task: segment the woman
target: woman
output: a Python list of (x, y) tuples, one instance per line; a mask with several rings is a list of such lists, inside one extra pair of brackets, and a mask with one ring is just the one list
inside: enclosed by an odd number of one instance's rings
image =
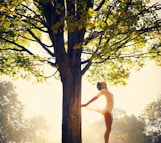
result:
[(101, 96), (105, 96), (106, 101), (106, 105), (104, 110), (94, 109), (92, 110), (94, 110), (101, 113), (102, 114), (103, 114), (105, 122), (106, 128), (105, 134), (104, 135), (105, 143), (108, 143), (109, 139), (110, 131), (111, 131), (111, 127), (113, 119), (112, 114), (112, 110), (114, 105), (113, 94), (108, 90), (107, 85), (105, 82), (98, 82), (97, 85), (97, 87), (99, 91), (99, 93), (86, 103), (81, 105), (81, 107), (86, 107), (91, 103), (97, 99)]

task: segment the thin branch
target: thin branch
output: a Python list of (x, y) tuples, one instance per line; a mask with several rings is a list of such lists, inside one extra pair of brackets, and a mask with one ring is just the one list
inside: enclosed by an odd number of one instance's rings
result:
[[(34, 24), (35, 23), (30, 22), (27, 20), (23, 19), (22, 21), (23, 21), (30, 24), (31, 25), (42, 32), (48, 33), (48, 31), (47, 30), (43, 30), (43, 28), (48, 28), (44, 25), (45, 24), (40, 21), (30, 17), (26, 16), (22, 14), (17, 13), (17, 15), (21, 16), (22, 17), (29, 18), (27, 19), (32, 19), (33, 21), (41, 23), (41, 24), (45, 26), (43, 27), (39, 27)], [(5, 15), (5, 16), (14, 20), (16, 17), (19, 18), (18, 16), (14, 16), (14, 17), (9, 15)]]
[(132, 0), (129, 0), (126, 5), (124, 12), (127, 12), (129, 7), (131, 4)]
[(102, 7), (105, 2), (105, 0), (102, 0), (99, 5), (96, 9), (93, 10), (95, 11), (99, 11)]
[[(91, 34), (90, 35), (90, 36), (85, 39), (84, 40), (84, 45), (86, 45), (92, 40), (104, 34), (106, 32), (104, 31), (95, 31)], [(116, 1), (112, 2), (113, 3), (108, 6), (107, 5), (107, 10), (108, 8), (110, 12), (112, 11), (119, 1), (120, 0), (114, 0)], [(103, 0), (102, 1), (98, 7), (96, 9), (98, 8), (99, 10), (99, 7), (102, 7), (105, 1)], [(107, 20), (110, 13), (109, 12), (106, 14), (106, 17), (104, 21), (106, 23)]]
[(58, 71), (58, 68), (54, 73), (49, 76), (45, 76), (44, 78), (47, 78), (45, 79), (50, 78), (54, 76), (55, 76)]
[[(33, 42), (37, 42), (37, 41), (32, 39), (25, 36), (22, 36), (20, 33), (19, 35), (20, 37)], [(52, 48), (54, 46), (52, 45), (47, 45), (43, 43), (44, 45), (45, 46), (49, 48)]]
[(141, 34), (151, 31), (160, 30), (161, 30), (161, 25), (157, 25), (157, 26), (145, 28), (143, 28), (139, 30), (136, 30)]
[(157, 3), (154, 4), (146, 8), (137, 14), (137, 15), (146, 14), (144, 13), (149, 13), (151, 11), (156, 11), (161, 9), (161, 4)]
[[(113, 45), (111, 45), (111, 47), (116, 46), (117, 44), (119, 44), (119, 46), (118, 46), (119, 48), (117, 48), (117, 51), (118, 49), (127, 43), (129, 42), (129, 39), (130, 39), (129, 36), (127, 35), (128, 36), (115, 43)], [(137, 36), (132, 39), (131, 39), (131, 41), (138, 37)], [(122, 41), (123, 43), (121, 43)], [(120, 43), (122, 44), (120, 45)], [(124, 41), (124, 42), (123, 41)]]
[(29, 29), (27, 29), (27, 30), (31, 35), (42, 47), (47, 53), (53, 57), (54, 56), (54, 52), (53, 54), (47, 47), (46, 49), (46, 45), (42, 43), (40, 39)]
[(92, 64), (92, 62), (89, 58), (88, 62), (84, 68), (82, 69), (81, 73), (83, 76), (88, 69), (89, 69)]
[(35, 24), (28, 21), (26, 22), (30, 23), (30, 24), (38, 29), (43, 32), (48, 32), (42, 29), (43, 28), (47, 28), (47, 24), (46, 24), (45, 20), (43, 20), (42, 16), (36, 13), (37, 12), (33, 10), (24, 4), (20, 4), (25, 8), (29, 10), (29, 11), (33, 13), (35, 18), (30, 17), (26, 15), (21, 14), (23, 13), (18, 13), (16, 14), (22, 17), (26, 17), (25, 18), (33, 20), (33, 21), (41, 23), (41, 24), (45, 26), (41, 28), (36, 26), (35, 25)]
[[(45, 26), (44, 24), (44, 23), (40, 21), (30, 17), (20, 14), (18, 15), (23, 16), (26, 18), (28, 18), (25, 20), (22, 20), (27, 23), (28, 23), (37, 29), (43, 32), (48, 33), (48, 31), (47, 30), (43, 30), (43, 28), (47, 28), (46, 25)], [(40, 27), (36, 26), (36, 24), (31, 22), (28, 20), (26, 20), (29, 19), (31, 19), (35, 22), (39, 22), (39, 23), (43, 24), (44, 26), (45, 27)]]
[(2, 48), (4, 49), (0, 49), (0, 51), (8, 51), (6, 50), (17, 51), (22, 52), (23, 50), (22, 49), (12, 48)]
[[(118, 57), (114, 57), (110, 58), (109, 57), (105, 59), (101, 60), (103, 61), (93, 62), (93, 64), (99, 64), (103, 63), (108, 60), (113, 60), (121, 58), (147, 58), (151, 57), (150, 54), (155, 54), (155, 52), (150, 52), (148, 53), (133, 54), (125, 54)], [(161, 56), (160, 54), (159, 56)], [(148, 57), (148, 55), (149, 55), (149, 56)]]
[[(5, 41), (18, 47), (21, 48), (21, 51), (27, 52), (28, 54), (33, 55), (34, 55), (34, 54), (23, 46), (19, 44), (14, 42), (15, 41), (11, 41), (0, 36), (0, 40), (1, 39)], [(16, 49), (15, 48), (15, 50), (16, 50)], [(18, 50), (17, 49), (17, 51), (18, 51)], [(20, 51), (20, 50), (19, 50), (19, 51)]]
[(22, 36), (20, 33), (19, 35), (20, 37), (27, 40), (34, 42), (36, 42), (36, 40), (34, 40), (25, 36)]
[(53, 67), (57, 65), (56, 64), (55, 62), (52, 62), (48, 60), (40, 60), (40, 62), (44, 62), (49, 64)]
[(99, 31), (101, 32), (95, 31), (91, 34), (89, 34), (91, 35), (84, 40), (84, 45), (86, 45), (92, 40), (102, 35), (102, 33), (103, 35), (105, 31)]
[(33, 13), (34, 13), (34, 16), (35, 14), (38, 18), (38, 16), (41, 17), (41, 15), (39, 15), (33, 10), (24, 4), (21, 4), (21, 5)]
[(83, 64), (87, 63), (85, 67), (83, 68), (81, 72), (83, 76), (85, 73), (88, 69), (89, 69), (92, 64), (92, 60), (96, 53), (97, 53), (98, 49), (98, 47), (92, 55), (91, 58), (81, 63), (82, 64)]

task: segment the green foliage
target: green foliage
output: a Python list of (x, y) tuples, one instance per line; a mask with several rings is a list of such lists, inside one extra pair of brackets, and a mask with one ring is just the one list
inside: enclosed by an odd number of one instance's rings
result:
[[(5, 74), (10, 76), (14, 78), (16, 78), (20, 77), (28, 79), (32, 75), (36, 76), (38, 81), (43, 81), (43, 74), (40, 69), (40, 67), (36, 66), (36, 65), (40, 59), (39, 55), (34, 54), (24, 47), (27, 46), (29, 47), (29, 41), (33, 41), (33, 37), (31, 36), (27, 30), (32, 28), (32, 32), (39, 36), (40, 38), (40, 31), (39, 31), (33, 27), (34, 22), (33, 24), (32, 18), (34, 18), (34, 16), (27, 16), (31, 14), (25, 12), (31, 7), (31, 1), (29, 0), (24, 1), (20, 0), (19, 1), (15, 0), (10, 1), (5, 1), (1, 3), (0, 8), (0, 26), (1, 24), (0, 31), (0, 44), (1, 42), (0, 49), (0, 63), (1, 65), (0, 70), (0, 74)], [(25, 4), (28, 4), (29, 8), (25, 7)], [(22, 14), (25, 13), (24, 15)]]
[[(44, 81), (43, 72), (40, 68), (42, 67), (38, 66), (39, 62), (38, 63), (39, 57), (37, 56), (30, 56), (24, 53), (17, 52), (4, 50), (2, 48), (0, 55), (0, 65), (1, 63), (0, 72), (1, 70), (0, 74), (5, 74), (10, 76), (16, 79), (20, 77), (26, 79), (30, 79), (32, 76), (30, 75), (34, 75), (36, 78), (37, 76), (37, 81)], [(36, 61), (37, 59), (37, 63)]]
[(41, 64), (37, 61), (40, 61), (40, 57), (38, 55), (34, 54), (28, 49), (25, 48), (25, 46), (29, 47), (29, 42), (31, 41), (35, 42), (33, 38), (29, 32), (32, 28), (31, 32), (39, 37), (41, 37), (40, 30), (36, 29), (33, 24), (35, 24), (40, 26), (39, 22), (35, 23), (36, 22), (32, 20), (35, 19), (35, 15), (30, 15), (29, 9), (34, 9), (30, 0), (22, 1), (13, 0), (12, 2), (6, 1), (2, 2), (0, 6), (0, 26), (1, 24), (0, 31), (1, 36), (0, 39), (0, 61), (1, 65), (0, 70), (0, 74), (5, 74), (10, 76), (14, 78), (22, 77), (27, 79), (31, 77), (31, 75), (33, 75), (37, 78), (38, 76), (37, 81), (44, 81), (43, 73), (40, 66), (35, 66)]
[[(136, 0), (128, 1), (130, 0), (98, 1), (94, 1), (94, 3), (86, 2), (85, 0), (79, 1), (71, 1), (71, 3), (67, 3), (67, 1), (63, 1), (59, 2), (47, 0), (35, 0), (33, 1), (29, 0), (21, 1), (11, 0), (13, 1), (3, 1), (0, 6), (0, 41), (1, 45), (0, 50), (3, 51), (2, 58), (8, 55), (4, 55), (8, 52), (10, 56), (10, 61), (14, 61), (11, 58), (16, 58), (18, 53), (20, 53), (22, 60), (15, 60), (22, 63), (13, 64), (9, 66), (8, 61), (4, 62), (8, 65), (3, 67), (2, 73), (10, 75), (6, 72), (11, 71), (10, 76), (15, 76), (19, 69), (25, 68), (24, 72), (20, 72), (22, 77), (26, 77), (27, 71), (40, 79), (37, 80), (42, 80), (42, 71), (35, 69), (34, 63), (39, 61), (43, 64), (46, 63), (52, 66), (59, 65), (56, 62), (56, 51), (57, 47), (55, 46), (54, 39), (60, 39), (59, 35), (63, 35), (64, 50), (69, 59), (71, 55), (78, 55), (76, 54), (70, 54), (76, 51), (82, 51), (81, 54), (82, 70), (84, 74), (89, 69), (86, 75), (89, 81), (104, 80), (114, 85), (119, 84), (125, 85), (130, 73), (130, 69), (134, 68), (138, 70), (144, 66), (144, 59), (156, 60), (157, 65), (160, 65), (161, 49), (160, 50), (161, 45), (160, 28), (161, 28), (160, 19), (157, 13), (161, 8), (159, 4), (155, 4), (151, 6), (147, 6), (150, 0)], [(41, 48), (45, 54), (38, 53), (39, 56), (33, 52), (35, 48), (31, 49), (29, 43), (37, 43), (39, 48)], [(43, 38), (47, 37), (42, 35), (48, 35), (50, 42), (49, 42)], [(19, 68), (14, 70), (13, 67)], [(12, 69), (7, 69), (8, 67)]]
[[(124, 61), (125, 63), (125, 65), (121, 65), (118, 61), (114, 60), (111, 60), (98, 65), (97, 63), (94, 68), (95, 69), (91, 69), (90, 72), (89, 77), (88, 77), (90, 81), (90, 82), (99, 81), (109, 81), (107, 82), (115, 84), (122, 83), (120, 84), (125, 85), (126, 83), (126, 79), (128, 79), (130, 71), (130, 69), (125, 61), (127, 61), (127, 62), (129, 61), (120, 58), (120, 60)], [(93, 75), (98, 75), (96, 76), (91, 76)]]
[[(155, 10), (150, 9), (146, 11), (147, 8), (145, 3), (142, 1), (132, 1), (130, 5), (126, 5), (128, 1), (125, 0), (120, 3), (118, 1), (114, 1), (112, 6), (112, 3), (107, 3), (107, 5), (99, 11), (97, 13), (93, 18), (96, 22), (98, 26), (93, 29), (96, 31), (103, 31), (103, 35), (99, 38), (95, 39), (98, 41), (91, 41), (90, 45), (85, 46), (83, 50), (85, 53), (89, 53), (89, 51), (94, 54), (93, 49), (89, 49), (89, 46), (96, 47), (97, 51), (92, 57), (91, 60), (94, 63), (92, 68), (90, 68), (89, 76), (89, 81), (99, 80), (104, 80), (109, 82), (113, 84), (126, 84), (126, 80), (128, 79), (130, 73), (130, 69), (134, 68), (138, 70), (143, 67), (144, 63), (144, 59), (150, 57), (150, 59), (156, 60), (157, 63), (160, 64), (160, 54), (161, 50), (159, 44), (161, 40), (160, 35), (160, 30), (157, 28), (160, 27), (160, 23), (157, 22), (159, 18)], [(125, 8), (128, 7), (128, 9)]]

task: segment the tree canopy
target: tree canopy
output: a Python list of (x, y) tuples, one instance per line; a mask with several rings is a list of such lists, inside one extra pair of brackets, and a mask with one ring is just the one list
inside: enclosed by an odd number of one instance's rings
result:
[[(26, 77), (28, 73), (33, 74), (38, 77), (43, 77), (42, 69), (40, 65), (45, 64), (49, 64), (57, 70), (59, 66), (56, 60), (56, 50), (54, 49), (53, 36), (56, 36), (59, 32), (63, 32), (63, 40), (60, 42), (64, 43), (64, 54), (71, 55), (73, 50), (81, 50), (81, 62), (82, 76), (89, 68), (88, 76), (90, 81), (101, 80), (106, 80), (115, 84), (120, 83), (125, 84), (126, 79), (129, 77), (130, 69), (134, 67), (138, 69), (144, 65), (144, 59), (146, 58), (155, 59), (158, 65), (160, 65), (160, 47), (161, 43), (160, 32), (161, 23), (157, 11), (159, 11), (161, 7), (159, 3), (152, 5), (147, 5), (149, 1), (139, 0), (117, 0), (111, 1), (107, 0), (93, 1), (79, 1), (75, 3), (75, 1), (68, 1), (32, 0), (14, 0), (10, 1), (3, 1), (0, 6), (0, 26), (1, 24), (0, 33), (1, 33), (0, 40), (1, 44), (0, 48), (1, 52), (0, 56), (1, 72), (13, 76), (20, 72), (22, 77)], [(76, 38), (70, 41), (70, 35), (75, 35), (78, 32), (83, 32), (84, 37), (82, 42), (76, 39)], [(32, 46), (28, 43), (32, 41)], [(50, 19), (51, 14), (53, 18)], [(51, 7), (53, 7), (53, 13)]]

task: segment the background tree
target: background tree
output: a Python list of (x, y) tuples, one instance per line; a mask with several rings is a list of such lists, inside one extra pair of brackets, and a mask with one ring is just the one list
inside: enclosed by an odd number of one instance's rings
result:
[[(0, 9), (0, 35), (1, 49), (0, 58), (0, 62), (2, 66), (0, 69), (1, 73), (7, 74), (11, 76), (21, 76), (25, 78), (30, 74), (37, 76), (38, 80), (42, 80), (44, 76), (40, 64), (47, 64), (53, 67), (53, 73), (59, 73), (63, 88), (63, 103), (62, 136), (62, 143), (81, 143), (81, 111), (80, 107), (81, 101), (81, 84), (82, 76), (86, 74), (90, 81), (105, 80), (114, 84), (125, 84), (129, 76), (131, 67), (141, 68), (144, 64), (144, 59), (148, 58), (156, 60), (159, 65), (160, 63), (160, 47), (161, 43), (160, 32), (161, 22), (156, 12), (156, 11), (161, 9), (160, 4), (155, 4), (151, 6), (147, 6), (147, 2), (143, 0), (100, 0), (96, 1), (76, 0), (24, 0), (26, 1), (18, 0), (5, 0), (1, 2)], [(26, 41), (29, 41), (36, 44), (28, 45)], [(47, 41), (44, 37), (48, 37)]]
[[(114, 118), (111, 132), (110, 137), (110, 143), (116, 142), (119, 143), (151, 143), (151, 139), (150, 137), (145, 135), (144, 133), (145, 123), (144, 121), (140, 121), (135, 115), (127, 115), (125, 111), (120, 109), (114, 109), (113, 116)], [(103, 139), (105, 128), (103, 120), (101, 120), (93, 123), (89, 123), (88, 125), (84, 127), (85, 129), (83, 136), (84, 140), (84, 143), (87, 143), (91, 141), (93, 143), (99, 143), (97, 142), (103, 143), (104, 141)]]
[(16, 141), (14, 142), (19, 142), (26, 139), (26, 138), (21, 135), (25, 132), (23, 132), (23, 128), (25, 124), (24, 125), (23, 112), (23, 107), (21, 103), (17, 98), (17, 94), (15, 93), (13, 85), (9, 82), (0, 82), (0, 143), (6, 143)]
[(161, 123), (161, 95), (160, 95), (157, 100), (147, 105), (143, 113), (140, 117), (145, 123), (146, 124), (145, 129), (145, 133), (146, 135), (151, 137), (151, 142), (156, 143), (157, 143), (161, 142), (161, 125), (160, 127)]
[(12, 142), (21, 143), (47, 143), (51, 143), (51, 139), (49, 137), (50, 129), (48, 124), (44, 117), (39, 116), (37, 117), (33, 117), (32, 119), (28, 119), (24, 117), (23, 112), (24, 107), (18, 99), (18, 95), (15, 92), (15, 88), (12, 83), (5, 81), (1, 82), (0, 83), (0, 143), (8, 143)]
[(35, 117), (31, 118), (29, 122), (31, 126), (32, 139), (32, 143), (51, 143), (53, 142), (50, 136), (51, 134), (51, 128), (49, 124), (50, 122), (45, 118), (42, 116), (33, 116)]
[(123, 143), (121, 142), (128, 143), (149, 143), (151, 142), (150, 138), (146, 136), (143, 132), (144, 132), (145, 123), (141, 121), (139, 121), (135, 115), (131, 115), (131, 116), (126, 115), (119, 118), (114, 118), (113, 129), (113, 131), (111, 133), (111, 141), (109, 142), (113, 143), (111, 142)]

